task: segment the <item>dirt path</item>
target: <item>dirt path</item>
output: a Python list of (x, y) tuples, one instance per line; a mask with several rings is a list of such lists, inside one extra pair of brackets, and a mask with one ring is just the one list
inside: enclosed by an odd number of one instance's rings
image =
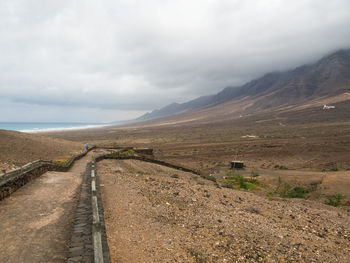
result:
[(94, 153), (89, 152), (86, 156), (76, 162), (69, 172), (48, 172), (19, 189), (9, 197), (0, 202), (0, 262), (4, 263), (9, 262), (64, 262), (68, 254), (69, 244), (73, 227), (74, 217), (74, 213), (76, 206), (83, 173), (87, 164)]
[(97, 164), (103, 203), (108, 241), (112, 262), (124, 263), (133, 262), (273, 262), (350, 262), (350, 214), (344, 210), (301, 199), (281, 199), (271, 200), (248, 192), (216, 187), (213, 182), (208, 181), (191, 174), (153, 164), (132, 160), (105, 160)]

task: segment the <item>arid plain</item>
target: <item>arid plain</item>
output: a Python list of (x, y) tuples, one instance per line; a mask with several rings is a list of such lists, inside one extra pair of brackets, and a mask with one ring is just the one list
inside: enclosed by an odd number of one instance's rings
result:
[[(153, 148), (155, 157), (162, 160), (199, 170), (204, 174), (211, 174), (220, 179), (227, 174), (231, 160), (240, 160), (244, 162), (246, 167), (241, 173), (248, 176), (253, 170), (259, 173), (258, 179), (273, 185), (278, 184), (278, 177), (294, 185), (300, 184), (315, 190), (309, 194), (309, 198), (315, 198), (322, 201), (329, 195), (339, 193), (345, 196), (344, 204), (348, 205), (350, 190), (350, 150), (350, 103), (344, 102), (337, 109), (326, 111), (319, 107), (315, 107), (297, 111), (285, 111), (270, 113), (264, 113), (234, 118), (218, 118), (214, 121), (193, 121), (179, 122), (176, 118), (164, 121), (161, 120), (129, 126), (119, 127), (108, 127), (101, 129), (93, 129), (59, 133), (48, 133), (47, 135), (83, 143), (88, 142), (95, 145), (106, 146), (122, 146), (145, 147)], [(316, 189), (309, 184), (317, 185)]]
[[(101, 189), (105, 212), (107, 234), (113, 262), (148, 262), (327, 262), (331, 261), (346, 262), (350, 259), (349, 243), (350, 223), (350, 151), (350, 116), (349, 103), (343, 101), (333, 110), (323, 110), (321, 106), (298, 110), (278, 111), (237, 117), (195, 120), (183, 116), (125, 126), (47, 134), (54, 137), (101, 146), (119, 146), (146, 147), (154, 149), (154, 158), (197, 170), (202, 175), (198, 176), (133, 161), (103, 161), (98, 166), (102, 185)], [(230, 170), (231, 160), (244, 161), (245, 168), (237, 171)], [(343, 197), (335, 207), (324, 204), (338, 196)]]

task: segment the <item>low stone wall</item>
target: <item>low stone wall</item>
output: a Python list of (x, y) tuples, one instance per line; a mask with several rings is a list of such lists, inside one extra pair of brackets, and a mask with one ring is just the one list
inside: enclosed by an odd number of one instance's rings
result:
[(75, 215), (74, 228), (72, 233), (69, 252), (69, 256), (67, 262), (94, 262), (93, 259), (92, 231), (92, 219), (91, 196), (91, 186), (90, 188), (91, 180), (90, 176), (91, 170), (91, 163), (88, 163), (84, 174), (83, 181), (80, 192), (80, 195)]
[(1, 200), (8, 196), (27, 183), (37, 177), (48, 171), (57, 171), (64, 172), (69, 170), (69, 169), (75, 161), (80, 159), (87, 154), (88, 151), (94, 149), (94, 146), (87, 151), (72, 157), (65, 163), (61, 165), (55, 163), (51, 161), (43, 160), (39, 160), (32, 163), (27, 164), (22, 167), (1, 175), (0, 180), (0, 200)]
[(110, 149), (119, 150), (132, 150), (135, 148), (131, 146), (124, 147), (126, 146), (96, 146), (96, 148), (101, 149), (105, 149), (112, 150)]
[(134, 149), (133, 149), (136, 153), (149, 155), (153, 156), (153, 149), (149, 148), (136, 148)]
[(101, 199), (100, 187), (97, 170), (96, 169), (96, 162), (95, 158), (92, 162), (87, 164), (82, 186), (81, 189), (79, 202), (76, 211), (74, 230), (72, 234), (69, 252), (69, 256), (67, 262), (71, 263), (76, 262), (110, 263), (110, 257), (105, 226), (103, 207)]
[(191, 169), (178, 165), (167, 163), (167, 162), (155, 159), (148, 158), (144, 156), (139, 156), (129, 155), (131, 156), (115, 155), (117, 156), (109, 155), (108, 154), (106, 155), (99, 156), (96, 160), (97, 162), (102, 160), (105, 159), (118, 159), (122, 160), (131, 159), (138, 160), (146, 162), (148, 162), (164, 166), (175, 169), (196, 174), (198, 175), (200, 174), (198, 171)]
[[(93, 245), (94, 247), (94, 258), (95, 262), (103, 262), (98, 260), (98, 259), (102, 257), (104, 263), (110, 263), (110, 257), (105, 225), (104, 214), (103, 206), (101, 197), (100, 184), (98, 173), (96, 165), (96, 161), (94, 159), (92, 171), (94, 170), (94, 174), (91, 175), (92, 181), (95, 177), (95, 183), (96, 191), (92, 193), (92, 205), (96, 204), (95, 203), (93, 198), (96, 197), (97, 201), (97, 209), (93, 209), (93, 219), (98, 217), (98, 220), (93, 220), (93, 235), (95, 241)], [(100, 235), (101, 241), (101, 248), (97, 247), (98, 242), (96, 242), (96, 236)]]
[(0, 200), (1, 200), (10, 195), (18, 189), (30, 181), (46, 172), (51, 168), (49, 164), (40, 164), (39, 166), (35, 167), (33, 167), (25, 172), (11, 175), (0, 182)]

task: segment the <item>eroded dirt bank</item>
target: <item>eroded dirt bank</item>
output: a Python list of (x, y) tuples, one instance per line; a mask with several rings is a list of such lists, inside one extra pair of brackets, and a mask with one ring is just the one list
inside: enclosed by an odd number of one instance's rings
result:
[(122, 161), (112, 160), (105, 160), (97, 164), (101, 183), (102, 198), (104, 207), (108, 240), (113, 262), (350, 262), (350, 215), (346, 211), (310, 201), (294, 199), (271, 201), (248, 192), (216, 187), (213, 183), (191, 174), (152, 164), (133, 160)]

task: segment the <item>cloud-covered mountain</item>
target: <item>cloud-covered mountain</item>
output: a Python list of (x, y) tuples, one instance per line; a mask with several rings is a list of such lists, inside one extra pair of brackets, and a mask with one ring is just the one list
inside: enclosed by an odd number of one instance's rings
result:
[(350, 92), (350, 49), (346, 50), (340, 50), (319, 60), (313, 64), (301, 66), (289, 71), (269, 73), (260, 78), (251, 81), (240, 87), (227, 87), (220, 92), (214, 95), (201, 97), (184, 103), (173, 103), (159, 110), (155, 110), (140, 117), (138, 120), (147, 120), (170, 116), (177, 114), (188, 112), (192, 110), (207, 108), (230, 101), (240, 101), (240, 103), (247, 101), (245, 111), (250, 112), (260, 110), (277, 109), (275, 108), (301, 105), (316, 99), (324, 99)]

